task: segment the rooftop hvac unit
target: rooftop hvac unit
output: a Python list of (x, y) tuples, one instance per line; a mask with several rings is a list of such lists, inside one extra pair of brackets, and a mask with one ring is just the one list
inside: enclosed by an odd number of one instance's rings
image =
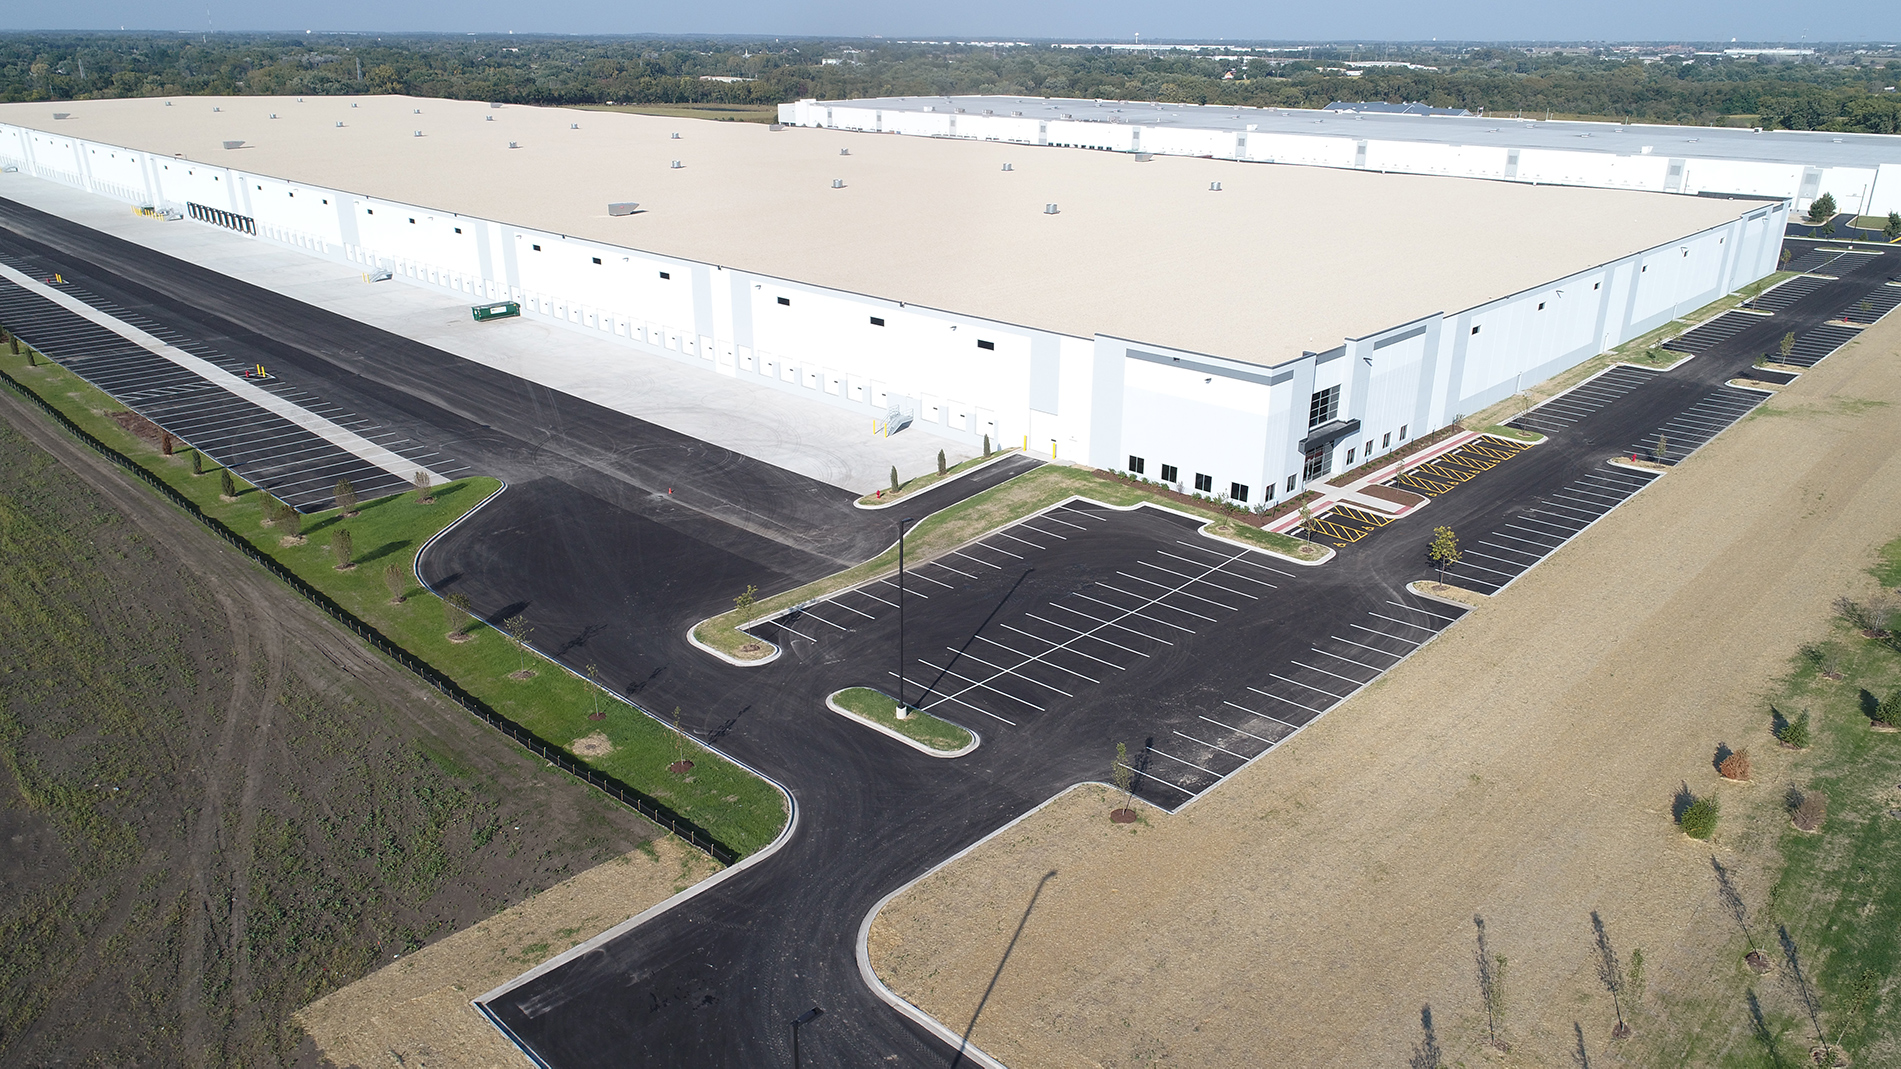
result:
[(1002, 165), (1002, 171), (1013, 171), (1013, 165), (1007, 162)]
[(518, 142), (511, 141), (507, 144), (509, 149), (515, 149), (519, 148)]
[(335, 124), (335, 128), (343, 128), (345, 124), (341, 121), (337, 121)]
[(52, 117), (56, 120), (62, 120), (70, 117), (70, 113), (66, 112), (54, 112)]
[(608, 207), (608, 214), (612, 217), (627, 216), (635, 213), (638, 208), (638, 202), (609, 202)]
[(1222, 186), (1220, 182), (1216, 181), (1217, 182), (1211, 182), (1209, 188), (1210, 191), (1222, 191)]
[(274, 120), (278, 117), (276, 113), (270, 113), (269, 118)]
[(831, 188), (837, 189), (844, 188), (845, 184), (842, 179), (833, 179)]
[[(215, 114), (216, 113), (221, 112), (221, 107), (214, 106), (213, 110)], [(352, 106), (355, 107), (354, 103)]]
[(490, 102), (489, 106), (492, 109), (499, 109), (504, 105), (500, 102)]
[[(164, 106), (168, 107), (173, 106), (173, 102), (169, 100), (164, 102)], [(299, 101), (301, 103), (301, 97)]]
[(676, 159), (670, 162), (670, 169), (681, 169), (683, 165), (682, 161)]
[(784, 130), (786, 128), (785, 124), (779, 123), (769, 124), (769, 131), (775, 132)]
[(1049, 215), (1059, 214), (1059, 209), (1057, 203), (1047, 203), (1044, 210), (1044, 214)]
[(412, 114), (422, 114), (419, 108), (412, 110)]
[(413, 134), (414, 137), (419, 138), (423, 137), (423, 132), (420, 130), (415, 130)]
[(671, 133), (671, 139), (680, 139), (681, 135), (677, 132)]
[(839, 154), (839, 155), (844, 156), (848, 156), (851, 154), (849, 148), (841, 148)]
[(1136, 162), (1150, 162), (1153, 158), (1153, 153), (1139, 152), (1134, 154), (1134, 158)]
[(579, 128), (578, 123), (570, 123), (570, 130), (578, 130)]
[(222, 143), (224, 149), (231, 150), (240, 148), (246, 143), (242, 140), (224, 140)]
[(485, 117), (485, 121), (494, 121), (494, 117), (491, 115)]

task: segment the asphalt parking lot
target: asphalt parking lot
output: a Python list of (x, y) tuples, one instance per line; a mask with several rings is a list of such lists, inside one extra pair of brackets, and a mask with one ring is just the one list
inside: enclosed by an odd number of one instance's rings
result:
[[(210, 379), (6, 279), (0, 279), (0, 321), (27, 343), (212, 460), (304, 512), (329, 507), (337, 481), (347, 478), (364, 500), (409, 490), (411, 478), (370, 461), (281, 413), (269, 410)], [(467, 466), (283, 381), (255, 375), (254, 366), (72, 283), (62, 282), (59, 290), (210, 365), (214, 371), (254, 385), (422, 470), (450, 479), (467, 472)], [(30, 259), (4, 255), (0, 261), (35, 278), (52, 274)]]

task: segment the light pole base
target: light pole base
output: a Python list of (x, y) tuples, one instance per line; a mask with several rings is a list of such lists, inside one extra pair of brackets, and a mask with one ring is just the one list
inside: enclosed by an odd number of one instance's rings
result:
[(898, 705), (894, 707), (894, 718), (898, 720), (903, 720), (908, 718), (910, 714), (909, 710), (904, 705)]

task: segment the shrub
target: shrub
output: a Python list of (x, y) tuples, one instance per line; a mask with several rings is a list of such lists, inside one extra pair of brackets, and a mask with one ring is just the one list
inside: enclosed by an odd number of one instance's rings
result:
[(940, 449), (937, 458), (937, 471), (939, 476), (942, 477), (947, 473), (947, 458), (944, 450)]
[(285, 505), (278, 515), (278, 521), (285, 531), (285, 537), (291, 539), (301, 538), (301, 514), (295, 508)]
[(393, 602), (400, 603), (405, 600), (404, 595), (407, 588), (408, 579), (404, 567), (398, 562), (392, 561), (386, 564), (383, 575), (385, 583), (391, 594)]
[(1746, 748), (1732, 753), (1725, 757), (1718, 765), (1718, 771), (1724, 778), (1739, 781), (1748, 779), (1750, 772), (1750, 762)]
[(351, 515), (355, 513), (358, 501), (358, 496), (353, 486), (347, 478), (340, 478), (334, 489), (334, 499), (337, 510), (344, 515)]
[(1791, 791), (1791, 818), (1794, 825), (1803, 832), (1814, 832), (1819, 830), (1826, 816), (1827, 806), (1827, 796), (1818, 791)]
[(991, 455), (992, 451), (991, 439), (987, 433), (983, 437), (983, 455), (986, 459)]
[(1776, 737), (1781, 744), (1792, 749), (1806, 749), (1810, 743), (1809, 713), (1805, 710), (1792, 720), (1785, 721), (1776, 733)]
[(203, 465), (203, 455), (201, 451), (193, 448), (191, 461), (192, 465), (192, 474), (195, 476), (200, 476), (204, 474)]
[(1679, 825), (1684, 834), (1694, 839), (1707, 840), (1711, 838), (1715, 830), (1720, 814), (1720, 803), (1715, 796), (1704, 796), (1693, 799), (1683, 811), (1679, 819)]
[(430, 484), (428, 476), (422, 471), (418, 470), (414, 474), (412, 482), (416, 489), (418, 503), (423, 504), (430, 504), (434, 502), (434, 498), (430, 491)]
[(1871, 716), (1874, 721), (1891, 728), (1901, 728), (1901, 688), (1896, 688), (1877, 704)]
[(1808, 220), (1812, 223), (1820, 223), (1831, 219), (1837, 213), (1837, 203), (1831, 193), (1825, 193), (1813, 200), (1807, 214)]
[(220, 473), (220, 492), (223, 497), (235, 499), (237, 495), (237, 490), (233, 476), (229, 469), (222, 469)]
[(333, 533), (330, 540), (331, 548), (336, 559), (336, 568), (341, 570), (352, 566), (354, 553), (353, 544), (353, 539), (350, 532), (346, 529), (339, 527)]
[(890, 469), (890, 487), (891, 491), (894, 495), (898, 493), (900, 489), (900, 483), (896, 467), (893, 464)]

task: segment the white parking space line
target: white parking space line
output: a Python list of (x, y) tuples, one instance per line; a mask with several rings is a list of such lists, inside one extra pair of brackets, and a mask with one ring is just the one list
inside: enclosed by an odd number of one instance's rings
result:
[[(1503, 552), (1522, 554), (1536, 558), (1542, 555), (1532, 551), (1499, 545), (1482, 539), (1478, 544)], [(1513, 562), (1517, 564), (1526, 562)]]
[[(1510, 572), (1493, 569), (1466, 561), (1464, 557), (1484, 556), (1468, 550), (1458, 562), (1448, 566), (1449, 570), (1464, 566), (1509, 578), (1517, 576), (1521, 572)], [(1500, 563), (1515, 563), (1502, 561)], [(1487, 559), (1497, 559), (1488, 557)]]
[(938, 561), (929, 561), (928, 564), (947, 570), (973, 580), (973, 582), (978, 577), (951, 567)]
[[(1051, 602), (1050, 607), (1060, 609), (1082, 617), (1098, 624), (1119, 629), (1142, 638), (1172, 646), (1172, 642), (1117, 622), (1107, 621), (1076, 609), (1056, 602)], [(1090, 632), (1082, 632), (1094, 636)]]
[(1406, 639), (1400, 636), (1356, 624), (1349, 624), (1350, 627), (1386, 637), (1391, 638), (1397, 641), (1404, 642), (1412, 646), (1417, 647), (1423, 643)]
[(1362, 681), (1317, 667), (1306, 663), (1290, 659), (1290, 663), (1351, 684), (1357, 688), (1365, 685), (1366, 681)]
[(1151, 745), (1144, 752), (1152, 753), (1169, 759), (1185, 766), (1196, 769), (1213, 776), (1218, 780), (1224, 778), (1218, 773), (1199, 765), (1171, 755)]
[[(1084, 652), (1073, 647), (1063, 645), (1052, 639), (1026, 631), (1008, 624), (1000, 624), (1005, 629), (1049, 645), (1053, 648), (1061, 648), (1070, 653), (1120, 671), (1125, 671), (1127, 667)], [(1097, 641), (1102, 641), (1110, 645), (1116, 645), (1105, 640), (1097, 638)], [(1086, 632), (1073, 632), (1079, 635), (1086, 635)], [(1053, 624), (1052, 626), (1062, 626)]]
[(1329, 635), (1332, 639), (1338, 641), (1385, 656), (1393, 658), (1397, 661), (1403, 659), (1404, 655), (1337, 636)]
[[(1190, 593), (1184, 589), (1173, 591), (1177, 594), (1195, 599), (1225, 610), (1234, 611), (1235, 607), (1214, 600)], [(1173, 589), (1164, 583), (1158, 582), (1118, 570), (1116, 574), (1140, 583), (1166, 589)]]
[(1056, 518), (1053, 514), (1045, 514), (1039, 518), (1070, 527), (1076, 530), (1087, 531), (1088, 528)]
[(1014, 553), (991, 544), (989, 539), (976, 543), (976, 545), (989, 550), (1001, 553), (1012, 558), (1020, 560), (1026, 559), (1021, 555)]
[(828, 603), (857, 614), (868, 619), (877, 619), (873, 615), (862, 611), (846, 604), (836, 599), (832, 599)]
[[(1252, 600), (1259, 600), (1259, 596), (1237, 590), (1214, 583), (1206, 579), (1196, 579), (1185, 574), (1146, 561), (1138, 560), (1139, 565), (1149, 567), (1177, 577), (1186, 579)], [(1259, 583), (1264, 581), (1256, 580), (1246, 580)], [(1222, 572), (1224, 576), (1232, 573)], [(1272, 587), (1274, 584), (1263, 584)], [(1223, 608), (1233, 608), (1224, 605)], [(1236, 576), (1238, 578), (1248, 578)]]
[[(1227, 578), (1254, 583), (1273, 589), (1279, 589), (1277, 584), (1248, 575), (1233, 571), (1223, 570), (1220, 574)], [(1158, 550), (1158, 555), (1188, 564), (1197, 567), (1206, 567), (1208, 562), (1198, 561), (1162, 550)]]
[[(1296, 578), (1295, 573), (1288, 573), (1283, 570), (1263, 564), (1244, 555), (1225, 557), (1226, 564), (1238, 564), (1290, 578)], [(1177, 539), (1175, 544), (1215, 556), (1222, 556), (1219, 551)], [(1230, 572), (1228, 574), (1240, 576), (1236, 573)]]
[[(1098, 581), (1095, 586), (1141, 600), (1146, 600), (1153, 604), (1185, 614), (1207, 622), (1217, 622), (1214, 618), (1168, 603), (1164, 599), (1182, 591), (1172, 588), (1171, 593), (1152, 598), (1148, 595), (1123, 590)], [(1232, 607), (1224, 605), (1220, 607), (1232, 610)]]
[(896, 603), (879, 597), (870, 593), (862, 588), (850, 592), (860, 594), (887, 606), (895, 608), (898, 607)]
[(781, 621), (773, 621), (773, 624), (783, 630), (795, 635), (808, 641), (816, 641), (815, 639), (795, 630)]
[(1007, 531), (999, 531), (996, 536), (1000, 537), (1009, 538), (1022, 544), (1027, 545), (1034, 549), (1041, 550), (1047, 548), (1046, 546), (1026, 540), (1011, 534)]
[[(1509, 539), (1537, 547), (1542, 551), (1540, 555), (1558, 547), (1562, 542), (1555, 543), (1536, 541), (1514, 535), (1505, 534), (1501, 531), (1491, 533), (1491, 537)], [(1520, 552), (1530, 552), (1521, 550)]]
[[(1005, 676), (1015, 676), (1035, 685), (1066, 697), (1074, 697), (1074, 694), (1036, 679), (1018, 670), (1024, 665), (1022, 663), (1015, 668), (1006, 667), (986, 660), (965, 650), (961, 651), (954, 647), (948, 646), (944, 648), (954, 654), (953, 663), (960, 659), (973, 661), (997, 672), (991, 679), (1001, 678)], [(1027, 660), (1024, 664), (1033, 663)]]
[[(928, 711), (945, 702), (952, 702), (983, 714), (1013, 727), (1018, 726), (1016, 722), (995, 713), (983, 707), (962, 699), (953, 695), (938, 695), (937, 699), (929, 703), (918, 706), (921, 710)], [(897, 679), (898, 673), (887, 671), (886, 675)]]
[(1143, 781), (1151, 781), (1161, 785), (1166, 785), (1191, 798), (1195, 797), (1197, 792), (1187, 789), (1164, 778), (1153, 772), (1137, 770), (1130, 767), (1135, 776), (1138, 786)]
[(954, 555), (973, 561), (976, 563), (993, 568), (995, 570), (1001, 570), (1000, 566), (991, 563), (972, 556), (961, 550), (953, 551)]
[(808, 608), (801, 613), (802, 618), (813, 619), (842, 631), (850, 631), (851, 629), (833, 622), (819, 615)]
[(1377, 612), (1368, 612), (1370, 616), (1397, 624), (1436, 633), (1437, 629), (1432, 627), (1383, 615)]
[[(1146, 658), (1150, 658), (1150, 654), (1135, 650), (1121, 645), (1093, 633), (1075, 629), (1033, 614), (1025, 613), (1026, 617), (1030, 619), (1034, 619), (1065, 631), (1069, 631), (1079, 636), (1090, 638), (1103, 643), (1132, 654)], [(1003, 625), (1022, 634), (1031, 635), (1031, 633), (1026, 631), (1022, 631), (1009, 625)], [(1084, 615), (1090, 619), (1095, 619), (1086, 614), (1076, 613), (1079, 615)], [(1140, 635), (1141, 632), (1134, 632)], [(1164, 641), (1156, 639), (1155, 641)], [(1170, 643), (1163, 643), (1171, 645)]]
[(1382, 673), (1388, 670), (1350, 658), (1311, 646), (1310, 651), (1365, 668), (1376, 673)]
[(1188, 741), (1232, 756), (1245, 762), (1253, 758), (1247, 756), (1228, 749), (1218, 744), (1213, 743), (1194, 737), (1175, 729), (1171, 729), (1173, 734)]
[(1387, 603), (1391, 605), (1450, 623), (1456, 623), (1461, 617), (1452, 617), (1437, 613), (1412, 605), (1395, 601), (1389, 599)]
[[(922, 573), (914, 569), (909, 569), (907, 574), (914, 577), (951, 590), (957, 589), (953, 585), (945, 583), (928, 575)], [(896, 585), (893, 579), (887, 578), (880, 581), (880, 585)]]
[[(920, 658), (917, 663), (942, 674), (969, 684), (974, 688), (986, 689), (1036, 710), (1040, 712), (1045, 711), (1044, 707), (978, 680), (964, 676), (947, 668), (936, 666)], [(957, 695), (946, 695), (946, 697), (954, 697)], [(966, 693), (968, 690), (957, 693)]]
[(1271, 747), (1276, 744), (1275, 740), (1268, 739), (1254, 734), (1236, 726), (1227, 724), (1202, 714), (1198, 714), (1199, 718), (1209, 723), (1262, 742)]
[[(1120, 666), (1116, 666), (1078, 651), (1053, 643), (1049, 640), (1035, 636), (1029, 636), (1047, 643), (1051, 643), (1052, 650), (1044, 652), (1053, 652), (1058, 649), (1120, 669)], [(973, 636), (979, 640), (990, 644), (1019, 656), (1029, 657), (1033, 656), (1004, 643), (991, 639), (986, 636)], [(1099, 683), (1100, 681), (1052, 661), (1041, 661), (1045, 665), (1078, 677), (1092, 683)]]
[[(1133, 610), (1127, 609), (1077, 592), (1075, 596), (1121, 613), (1143, 619), (1190, 634), (1197, 634), (1194, 630), (1154, 618)], [(1139, 634), (1146, 634), (1131, 628), (1124, 628)]]
[[(1335, 699), (1336, 703), (1345, 696), (1274, 673), (1269, 672), (1271, 677)], [(1268, 693), (1263, 690), (1256, 693)], [(1249, 690), (1256, 690), (1250, 686)]]

